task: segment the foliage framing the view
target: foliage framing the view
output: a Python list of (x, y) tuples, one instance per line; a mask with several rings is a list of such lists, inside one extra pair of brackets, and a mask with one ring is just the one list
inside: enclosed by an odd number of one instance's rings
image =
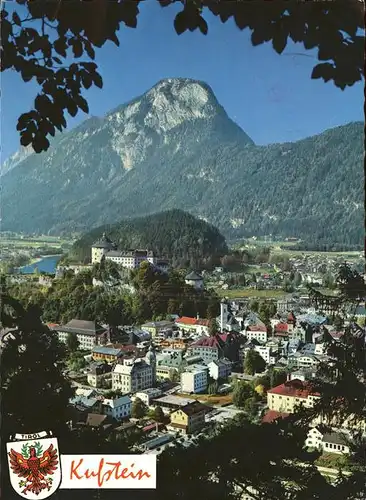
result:
[[(61, 131), (66, 127), (65, 111), (74, 117), (80, 109), (88, 114), (88, 103), (81, 94), (93, 84), (102, 89), (103, 81), (94, 62), (96, 47), (102, 47), (108, 39), (119, 45), (117, 34), (121, 23), (131, 28), (137, 28), (140, 0), (131, 0), (87, 2), (70, 2), (66, 0), (51, 2), (45, 0), (29, 1), (18, 0), (20, 15), (16, 10), (10, 14), (3, 3), (1, 14), (1, 71), (14, 70), (20, 74), (25, 82), (35, 80), (41, 88), (34, 101), (34, 109), (19, 116), (17, 128), (23, 146), (31, 145), (36, 152), (46, 151), (49, 146), (48, 136), (54, 136), (57, 129)], [(158, 0), (162, 8), (175, 4), (182, 4), (183, 9), (175, 16), (174, 25), (177, 34), (198, 29), (205, 35), (209, 31), (204, 15), (208, 10), (223, 22), (233, 19), (237, 27), (242, 30), (248, 28), (252, 32), (251, 41), (254, 46), (271, 41), (275, 51), (281, 55), (290, 39), (296, 43), (302, 43), (306, 50), (318, 48), (318, 58), (321, 62), (314, 67), (311, 77), (333, 82), (339, 88), (343, 89), (362, 79), (364, 63), (364, 37), (358, 34), (364, 26), (362, 3), (356, 0), (345, 2), (318, 2), (308, 1), (292, 3), (284, 2), (259, 2), (222, 0), (214, 2), (210, 0)], [(69, 65), (67, 59), (71, 53), (77, 61)]]

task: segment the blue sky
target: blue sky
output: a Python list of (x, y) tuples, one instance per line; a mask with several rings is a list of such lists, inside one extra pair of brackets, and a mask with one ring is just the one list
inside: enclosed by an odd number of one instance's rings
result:
[[(207, 12), (206, 17), (210, 31), (206, 37), (199, 32), (187, 32), (179, 36), (174, 31), (173, 22), (175, 14), (180, 8), (174, 5), (163, 9), (154, 0), (148, 0), (142, 5), (137, 30), (122, 26), (119, 34), (120, 48), (109, 42), (103, 48), (98, 50), (96, 60), (104, 81), (103, 89), (92, 88), (84, 93), (88, 101), (91, 115), (103, 116), (107, 111), (143, 93), (161, 79), (180, 76), (203, 80), (209, 84), (228, 113), (257, 144), (264, 144), (297, 140), (355, 120), (363, 120), (363, 83), (342, 91), (332, 84), (310, 78), (312, 68), (318, 62), (314, 51), (305, 51), (302, 45), (290, 42), (283, 55), (277, 55), (269, 44), (253, 47), (250, 42), (249, 30), (240, 31), (231, 20), (224, 24)], [(16, 129), (17, 117), (31, 108), (38, 86), (32, 83), (24, 83), (18, 73), (7, 71), (2, 74), (2, 116), (1, 121), (2, 161), (19, 148), (19, 137)], [(75, 119), (68, 118), (69, 128), (87, 117), (81, 112)]]

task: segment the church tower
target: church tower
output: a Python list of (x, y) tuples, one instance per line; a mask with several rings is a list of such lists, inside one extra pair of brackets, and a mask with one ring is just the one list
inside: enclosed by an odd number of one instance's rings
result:
[(156, 384), (156, 354), (153, 345), (151, 344), (149, 348), (145, 357), (145, 360), (147, 364), (151, 366), (152, 370), (152, 374), (153, 388)]

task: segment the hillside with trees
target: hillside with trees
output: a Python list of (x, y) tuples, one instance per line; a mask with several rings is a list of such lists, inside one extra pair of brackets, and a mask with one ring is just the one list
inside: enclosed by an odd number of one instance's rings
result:
[[(215, 225), (228, 238), (269, 235), (281, 237), (296, 237), (313, 244), (361, 245), (363, 240), (363, 122), (353, 122), (292, 143), (258, 146), (228, 115), (207, 83), (186, 78), (163, 79), (144, 94), (118, 107), (99, 120), (91, 118), (69, 132), (55, 136), (48, 151), (10, 160), (2, 175), (3, 195), (2, 228), (18, 231), (49, 232), (56, 234), (86, 231), (93, 227), (112, 223), (126, 217), (132, 218), (172, 209), (184, 210)], [(163, 109), (155, 102), (165, 102)]]
[(148, 249), (153, 251), (158, 257), (167, 258), (173, 266), (191, 267), (193, 268), (200, 267), (204, 261), (210, 258), (221, 258), (228, 250), (225, 239), (215, 227), (208, 223), (195, 217), (188, 213), (181, 210), (172, 210), (154, 214), (149, 216), (123, 220), (113, 225), (107, 225), (99, 227), (87, 233), (74, 244), (69, 257), (81, 261), (91, 258), (91, 245), (102, 236), (103, 232), (107, 233), (108, 237), (116, 244), (120, 250), (137, 249)]

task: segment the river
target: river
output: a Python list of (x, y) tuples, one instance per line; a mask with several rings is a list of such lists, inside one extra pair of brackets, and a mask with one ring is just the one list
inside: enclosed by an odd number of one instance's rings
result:
[(21, 274), (32, 274), (36, 272), (36, 268), (40, 272), (52, 274), (56, 272), (57, 263), (61, 259), (62, 255), (51, 255), (47, 256), (43, 256), (42, 258), (31, 264), (18, 268), (18, 272)]

